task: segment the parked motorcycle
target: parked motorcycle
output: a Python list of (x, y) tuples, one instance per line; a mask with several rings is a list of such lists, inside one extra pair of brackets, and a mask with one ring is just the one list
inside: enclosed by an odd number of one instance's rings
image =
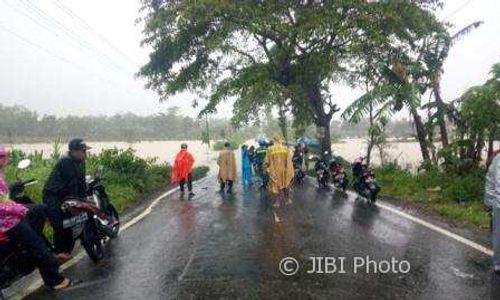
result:
[(109, 239), (113, 239), (117, 237), (120, 229), (119, 216), (117, 211), (111, 202), (105, 190), (103, 183), (103, 179), (87, 176), (87, 199), (82, 200), (73, 198), (66, 199), (60, 208), (69, 216), (63, 220), (63, 227), (72, 230), (74, 240), (79, 239), (86, 252), (93, 261), (97, 262), (103, 258), (104, 254), (104, 245)]
[[(27, 250), (21, 245), (12, 243), (5, 236), (0, 241), (0, 299), (4, 299), (3, 295), (1, 291), (6, 288), (19, 279), (33, 272), (36, 268), (34, 259), (29, 255)], [(37, 181), (33, 179), (24, 181), (19, 177), (19, 172), (29, 167), (31, 163), (31, 161), (27, 159), (18, 162), (16, 173), (16, 182), (12, 186), (11, 184), (9, 198), (16, 202), (24, 205), (30, 209), (37, 209), (42, 207), (35, 207), (35, 204), (33, 200), (24, 194), (24, 189), (28, 186), (35, 184)], [(41, 220), (30, 219), (30, 213), (28, 213), (28, 221), (35, 231), (46, 241), (47, 245), (50, 245), (42, 232), (43, 226), (45, 219)]]
[(377, 182), (375, 178), (375, 175), (372, 169), (367, 167), (366, 165), (363, 165), (361, 171), (362, 169), (361, 175), (358, 179), (355, 185), (355, 189), (359, 195), (369, 200), (374, 203), (377, 199), (377, 196), (380, 191), (381, 187)]
[(22, 160), (18, 163), (15, 176), (16, 176), (16, 182), (9, 187), (9, 199), (10, 199), (20, 204), (26, 205), (30, 205), (35, 204), (33, 200), (29, 197), (24, 194), (25, 188), (29, 186), (37, 184), (37, 179), (32, 179), (23, 181), (20, 177), (19, 173), (23, 170), (28, 168), (31, 164), (31, 162), (28, 158), (24, 160)]
[(315, 168), (316, 172), (316, 177), (318, 185), (319, 188), (328, 190), (329, 188), (329, 183), (328, 185), (329, 179), (329, 172), (328, 168), (326, 164), (323, 160), (319, 160), (316, 164)]
[(12, 285), (16, 281), (23, 277), (28, 275), (35, 271), (36, 267), (34, 259), (29, 255), (27, 250), (20, 245), (14, 244), (8, 241), (0, 241), (0, 299), (5, 299), (2, 291)]
[(335, 188), (339, 189), (345, 192), (347, 188), (348, 184), (348, 179), (343, 166), (335, 161), (333, 160), (332, 160), (329, 167), (332, 177)]
[(292, 161), (293, 161), (294, 169), (294, 180), (297, 185), (299, 185), (303, 183), (306, 175), (303, 171), (302, 166), (302, 158), (300, 157), (294, 157)]

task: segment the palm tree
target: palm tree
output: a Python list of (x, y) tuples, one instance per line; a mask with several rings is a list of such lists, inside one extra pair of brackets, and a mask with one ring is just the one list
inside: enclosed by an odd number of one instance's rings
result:
[[(420, 107), (420, 97), (422, 90), (417, 81), (411, 81), (409, 77), (410, 73), (403, 64), (398, 62), (393, 64), (392, 69), (387, 66), (383, 67), (382, 74), (383, 77), (379, 84), (356, 100), (343, 112), (342, 118), (351, 122), (356, 123), (360, 121), (362, 117), (375, 108), (374, 120), (380, 120), (381, 117), (389, 116), (396, 111), (400, 111), (403, 107), (407, 108), (412, 116), (423, 159), (426, 161), (430, 160), (429, 149), (426, 136), (426, 128), (418, 111)], [(410, 69), (418, 69), (419, 65), (412, 65)]]
[(443, 65), (447, 57), (452, 46), (460, 39), (484, 23), (481, 20), (470, 24), (461, 29), (452, 36), (444, 33), (438, 34), (425, 42), (428, 49), (427, 54), (422, 57), (428, 69), (432, 94), (434, 95), (435, 102), (430, 103), (425, 107), (428, 109), (435, 108), (436, 112), (428, 119), (430, 129), (432, 130), (434, 121), (438, 123), (440, 130), (441, 140), (443, 148), (448, 147), (449, 141), (445, 119), (446, 111), (446, 107), (441, 95), (441, 80), (443, 73)]

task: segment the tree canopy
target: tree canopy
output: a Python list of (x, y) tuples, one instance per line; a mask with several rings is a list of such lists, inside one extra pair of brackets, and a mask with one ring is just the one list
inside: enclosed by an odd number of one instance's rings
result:
[(173, 0), (169, 1), (153, 0), (143, 0), (145, 44), (151, 47), (150, 61), (140, 69), (139, 75), (147, 78), (149, 88), (153, 89), (164, 99), (175, 93), (188, 90), (205, 94), (208, 90), (208, 103), (202, 112), (214, 112), (219, 103), (230, 98), (235, 98), (236, 122), (246, 122), (258, 109), (279, 101), (289, 100), (292, 111), (298, 112), (296, 118), (302, 123), (313, 122), (322, 132), (320, 139), (324, 150), (330, 150), (330, 124), (333, 114), (338, 111), (336, 100), (331, 98), (331, 90), (334, 84), (347, 80), (352, 72), (376, 51), (383, 54), (386, 59), (414, 46), (413, 42), (442, 29), (442, 25), (435, 19), (432, 10), (441, 4), (438, 0), (413, 0), (391, 1), (341, 0), (265, 1)]

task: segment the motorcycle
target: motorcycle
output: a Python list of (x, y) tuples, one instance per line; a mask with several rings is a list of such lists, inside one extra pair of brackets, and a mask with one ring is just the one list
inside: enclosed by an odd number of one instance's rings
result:
[(19, 173), (21, 171), (28, 168), (31, 164), (31, 162), (28, 158), (24, 160), (22, 160), (18, 163), (15, 175), (16, 177), (16, 182), (9, 187), (9, 199), (10, 199), (20, 204), (27, 205), (32, 205), (36, 203), (33, 200), (24, 194), (25, 188), (29, 186), (37, 184), (37, 179), (32, 179), (24, 181), (20, 178)]
[(369, 200), (373, 203), (377, 201), (377, 196), (381, 189), (378, 183), (376, 182), (375, 175), (372, 169), (367, 167), (367, 166), (363, 164), (361, 176), (358, 178), (358, 182), (355, 185), (355, 189), (359, 195)]
[(72, 230), (74, 240), (79, 239), (88, 256), (95, 262), (100, 261), (104, 256), (104, 246), (106, 242), (117, 237), (119, 232), (120, 227), (119, 216), (117, 211), (111, 202), (105, 190), (102, 178), (95, 178), (88, 176), (86, 177), (87, 187), (87, 199), (68, 198), (62, 204), (61, 208), (68, 217), (63, 220), (63, 228)]
[[(34, 259), (29, 255), (27, 250), (20, 245), (11, 243), (5, 235), (0, 240), (0, 299), (5, 299), (2, 291), (10, 286), (11, 284), (19, 279), (32, 273), (36, 268)], [(27, 159), (19, 162), (17, 166), (16, 175), (17, 182), (13, 185), (9, 197), (16, 202), (27, 206), (28, 207), (34, 204), (33, 200), (23, 194), (25, 187), (35, 184), (36, 180), (32, 179), (26, 181), (22, 181), (19, 176), (19, 171), (28, 168), (31, 163), (31, 161)], [(48, 243), (47, 239), (43, 236), (40, 229), (39, 233), (46, 242)]]
[(294, 171), (294, 177), (295, 183), (299, 185), (303, 183), (304, 181), (305, 176), (306, 176), (303, 171), (302, 168), (301, 158), (297, 157), (294, 157), (293, 159)]
[(348, 184), (348, 179), (345, 172), (344, 167), (340, 165), (333, 161), (331, 162), (330, 163), (330, 171), (332, 175), (334, 187), (345, 192), (347, 188)]
[(323, 162), (322, 160), (317, 162), (315, 169), (316, 169), (316, 177), (318, 185), (319, 188), (328, 190), (329, 188), (329, 183), (328, 185), (329, 179), (329, 174), (328, 169), (324, 161)]
[(0, 299), (5, 299), (2, 291), (10, 286), (16, 281), (36, 270), (36, 263), (32, 256), (30, 256), (27, 250), (20, 245), (14, 244), (8, 241), (0, 241)]

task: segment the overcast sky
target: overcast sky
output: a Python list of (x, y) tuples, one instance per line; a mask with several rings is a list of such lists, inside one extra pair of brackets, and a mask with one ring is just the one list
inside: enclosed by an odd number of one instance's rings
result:
[[(147, 61), (148, 49), (140, 47), (142, 27), (135, 23), (140, 6), (139, 0), (0, 0), (0, 103), (7, 105), (20, 104), (44, 114), (68, 115), (125, 113), (132, 112), (143, 115), (165, 111), (168, 106), (180, 106), (183, 114), (195, 116), (200, 108), (191, 108), (192, 95), (181, 95), (173, 97), (166, 103), (159, 104), (156, 94), (143, 89), (144, 83), (133, 78), (140, 66)], [(500, 60), (500, 0), (445, 0), (445, 9), (436, 13), (439, 17), (455, 24), (458, 29), (480, 19), (486, 23), (456, 44), (446, 62), (442, 86), (444, 99), (454, 99), (471, 86), (480, 84), (487, 79), (490, 67)], [(360, 93), (341, 86), (333, 94), (343, 109)], [(227, 104), (219, 108), (218, 116), (230, 116), (231, 105)]]

